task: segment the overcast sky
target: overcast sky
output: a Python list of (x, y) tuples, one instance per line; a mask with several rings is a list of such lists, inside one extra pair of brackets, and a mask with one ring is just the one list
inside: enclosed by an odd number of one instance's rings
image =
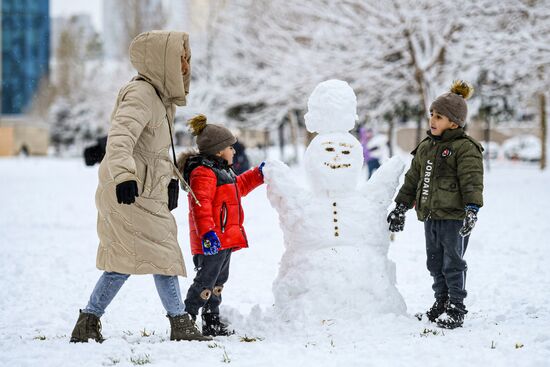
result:
[[(83, 1), (67, 0), (50, 0), (50, 14), (52, 17), (61, 16), (67, 16), (79, 13), (86, 13), (90, 14), (93, 23), (97, 31), (102, 31), (103, 24), (102, 23), (102, 0), (87, 0)], [(113, 2), (117, 0), (109, 0)]]

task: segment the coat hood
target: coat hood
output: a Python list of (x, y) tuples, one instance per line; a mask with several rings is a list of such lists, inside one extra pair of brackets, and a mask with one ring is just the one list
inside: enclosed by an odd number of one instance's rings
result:
[(190, 69), (187, 74), (182, 76), (181, 69), (181, 55), (185, 52), (188, 63), (190, 64), (191, 53), (188, 34), (183, 32), (165, 31), (151, 31), (140, 34), (134, 38), (129, 48), (130, 60), (132, 64), (136, 69), (140, 77), (153, 85), (160, 95), (163, 100), (182, 106), (186, 104), (186, 97), (189, 91), (190, 77)]
[(186, 182), (189, 182), (191, 173), (194, 169), (200, 166), (206, 166), (212, 168), (214, 167), (222, 169), (229, 170), (231, 167), (223, 158), (211, 155), (205, 155), (197, 153), (194, 151), (190, 151), (180, 154), (177, 160), (177, 166)]
[[(195, 149), (190, 149), (188, 150), (183, 152), (179, 154), (177, 159), (176, 161), (176, 165), (180, 173), (184, 176), (187, 163), (190, 158), (199, 154)], [(187, 180), (186, 182), (188, 182), (188, 176), (183, 178)]]

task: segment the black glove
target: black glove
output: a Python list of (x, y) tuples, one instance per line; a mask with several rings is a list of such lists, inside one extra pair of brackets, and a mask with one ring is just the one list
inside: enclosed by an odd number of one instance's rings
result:
[(89, 147), (84, 150), (84, 154), (85, 164), (88, 166), (92, 166), (97, 163), (100, 163), (104, 157), (106, 149), (107, 136), (97, 139), (97, 144)]
[(131, 204), (135, 202), (135, 197), (139, 197), (137, 183), (134, 179), (129, 181), (126, 181), (121, 183), (116, 186), (116, 192), (117, 200), (119, 204)]
[(179, 190), (178, 180), (176, 179), (171, 179), (171, 180), (168, 186), (168, 207), (171, 212), (173, 209), (177, 208), (178, 204)]
[(95, 145), (90, 147), (89, 147), (84, 150), (84, 154), (85, 164), (88, 166), (92, 166), (97, 163), (101, 162), (105, 153), (105, 151), (101, 149), (100, 145)]
[(479, 210), (479, 207), (475, 205), (471, 204), (470, 204), (465, 207), (466, 215), (463, 221), (463, 225), (461, 229), (459, 230), (459, 234), (463, 237), (469, 236), (471, 233), (477, 221), (477, 214)]
[(394, 232), (402, 231), (404, 228), (405, 218), (405, 214), (408, 209), (406, 205), (401, 203), (397, 203), (396, 207), (389, 214), (387, 218), (387, 222), (389, 223), (389, 231)]

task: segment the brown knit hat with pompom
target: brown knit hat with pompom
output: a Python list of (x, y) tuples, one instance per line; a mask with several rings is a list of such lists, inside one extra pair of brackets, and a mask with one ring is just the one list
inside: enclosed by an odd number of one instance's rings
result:
[(231, 145), (235, 144), (237, 140), (230, 130), (221, 125), (215, 124), (208, 124), (206, 116), (201, 114), (187, 121), (191, 129), (192, 134), (196, 136), (196, 141), (200, 154), (214, 155)]
[(461, 80), (455, 80), (453, 83), (449, 92), (445, 93), (438, 97), (436, 99), (430, 106), (430, 113), (434, 110), (447, 117), (450, 121), (455, 123), (462, 127), (464, 127), (466, 123), (467, 113), (467, 107), (466, 100), (473, 94), (474, 89), (468, 82)]

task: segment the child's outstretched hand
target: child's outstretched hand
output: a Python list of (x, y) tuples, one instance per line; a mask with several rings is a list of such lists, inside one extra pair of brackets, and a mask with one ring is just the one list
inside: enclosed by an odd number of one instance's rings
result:
[(387, 222), (389, 223), (389, 231), (394, 232), (402, 231), (404, 228), (405, 218), (405, 214), (408, 209), (406, 205), (401, 203), (397, 203), (396, 207), (389, 214), (387, 218)]
[(220, 241), (217, 235), (214, 231), (209, 231), (203, 236), (202, 241), (203, 253), (208, 256), (217, 254), (221, 246)]
[(463, 237), (469, 236), (471, 233), (477, 221), (477, 213), (479, 209), (480, 208), (475, 205), (471, 204), (466, 206), (465, 210), (466, 212), (466, 216), (463, 221), (463, 225), (461, 229), (459, 230), (459, 234)]

